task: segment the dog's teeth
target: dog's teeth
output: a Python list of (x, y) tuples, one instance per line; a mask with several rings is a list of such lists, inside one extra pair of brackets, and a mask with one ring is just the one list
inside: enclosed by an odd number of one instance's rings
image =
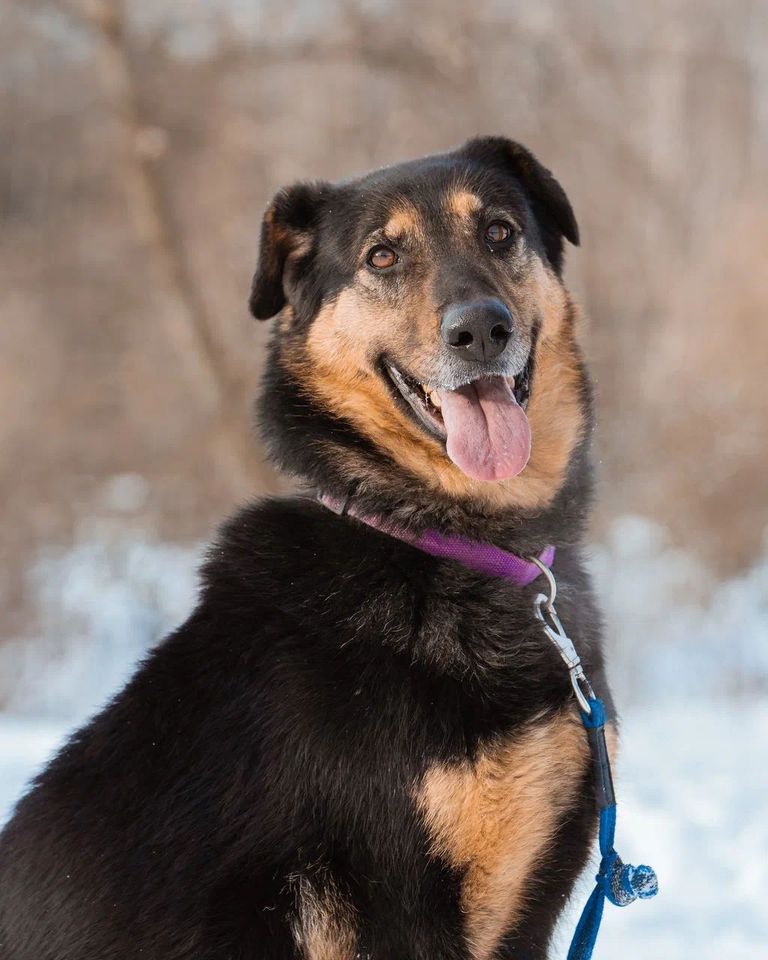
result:
[(439, 409), (441, 408), (441, 400), (439, 392), (436, 390), (429, 395), (430, 400), (435, 407)]

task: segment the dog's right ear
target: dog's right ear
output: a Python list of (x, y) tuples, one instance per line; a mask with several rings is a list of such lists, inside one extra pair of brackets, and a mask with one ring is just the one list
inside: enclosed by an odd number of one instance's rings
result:
[(269, 319), (281, 311), (286, 304), (290, 288), (290, 262), (311, 249), (318, 223), (319, 213), (330, 189), (330, 184), (323, 183), (313, 184), (300, 183), (277, 191), (263, 218), (258, 262), (252, 285), (249, 301), (250, 310), (256, 319)]

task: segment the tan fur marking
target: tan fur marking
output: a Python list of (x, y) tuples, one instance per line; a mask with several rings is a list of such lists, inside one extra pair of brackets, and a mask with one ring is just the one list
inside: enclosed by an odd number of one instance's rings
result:
[(588, 762), (588, 748), (581, 723), (570, 709), (545, 722), (537, 722), (513, 740), (492, 745), (473, 762), (434, 766), (424, 777), (416, 797), (432, 837), (432, 851), (466, 873), (461, 897), (468, 940), (473, 959), (484, 960), (491, 957), (500, 938), (513, 926), (526, 900), (528, 881), (554, 835), (563, 816), (574, 803)]
[(295, 313), (294, 309), (290, 306), (286, 305), (278, 316), (277, 323), (281, 333), (287, 334), (289, 332), (294, 321)]
[[(423, 478), (433, 487), (442, 487), (446, 468), (460, 473), (448, 460), (438, 444), (427, 439), (419, 428), (393, 404), (389, 391), (379, 375), (371, 370), (366, 352), (384, 330), (388, 349), (397, 351), (399, 313), (378, 308), (373, 309), (350, 288), (342, 292), (337, 301), (323, 308), (313, 323), (308, 340), (309, 359), (299, 359), (290, 350), (285, 360), (300, 382), (305, 383), (316, 397), (335, 413), (346, 418), (410, 472)], [(351, 479), (365, 470), (352, 453), (347, 459)]]
[(470, 191), (458, 189), (454, 189), (447, 194), (445, 201), (445, 207), (447, 212), (451, 215), (461, 219), (470, 219), (482, 206), (482, 201), (477, 195)]
[(533, 257), (529, 265), (527, 280), (522, 284), (518, 284), (515, 289), (519, 297), (522, 290), (522, 299), (528, 309), (540, 315), (543, 321), (542, 334), (544, 338), (555, 337), (559, 334), (562, 322), (567, 313), (568, 300), (565, 289), (549, 268), (537, 257)]
[(356, 953), (356, 939), (354, 919), (354, 912), (349, 904), (344, 901), (331, 881), (326, 879), (321, 890), (304, 876), (297, 880), (297, 913), (292, 926), (294, 940), (304, 960), (354, 960)]
[(415, 237), (422, 237), (424, 229), (421, 217), (415, 206), (404, 201), (390, 212), (389, 218), (384, 228), (384, 234), (389, 238), (394, 240), (410, 234)]

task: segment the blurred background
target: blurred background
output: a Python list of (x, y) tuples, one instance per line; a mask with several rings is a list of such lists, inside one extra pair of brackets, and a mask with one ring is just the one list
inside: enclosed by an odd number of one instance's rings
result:
[[(560, 179), (575, 205), (583, 247), (569, 251), (568, 281), (587, 314), (583, 338), (597, 385), (600, 490), (590, 550), (607, 614), (611, 672), (624, 719), (619, 850), (658, 867), (663, 892), (655, 902), (609, 913), (599, 956), (624, 956), (631, 947), (663, 960), (765, 957), (768, 844), (768, 496), (768, 386), (768, 0), (654, 0), (646, 2), (544, 0), (514, 5), (491, 0), (348, 0), (211, 0), (201, 5), (162, 0), (6, 0), (0, 11), (0, 493), (0, 820), (6, 817), (28, 777), (65, 735), (119, 687), (144, 651), (186, 616), (194, 601), (196, 563), (216, 524), (247, 497), (284, 490), (251, 433), (251, 403), (258, 384), (267, 329), (249, 320), (246, 303), (262, 210), (277, 187), (296, 178), (342, 178), (386, 163), (452, 147), (476, 133), (504, 133), (529, 145)], [(561, 956), (575, 915), (570, 912), (553, 956)]]

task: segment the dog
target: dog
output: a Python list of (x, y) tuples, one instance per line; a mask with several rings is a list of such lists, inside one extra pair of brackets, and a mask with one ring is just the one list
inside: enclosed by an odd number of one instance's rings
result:
[(275, 463), (302, 483), (302, 495), (257, 501), (225, 523), (204, 564), (198, 606), (186, 622), (152, 651), (123, 691), (67, 743), (22, 799), (0, 839), (0, 958), (11, 960), (543, 960), (559, 915), (589, 854), (597, 823), (593, 771), (567, 672), (536, 621), (533, 602), (541, 583), (518, 585), (418, 548), (414, 541), (427, 530), (531, 557), (554, 545), (559, 610), (601, 698), (611, 706), (603, 668), (600, 619), (581, 549), (593, 487), (589, 451), (593, 419), (590, 384), (577, 340), (578, 316), (562, 278), (565, 242), (580, 241), (573, 210), (559, 182), (526, 148), (506, 138), (486, 136), (450, 152), (396, 165), (345, 182), (296, 184), (277, 193), (265, 215), (249, 308), (257, 319), (275, 319), (259, 410), (262, 432)]

